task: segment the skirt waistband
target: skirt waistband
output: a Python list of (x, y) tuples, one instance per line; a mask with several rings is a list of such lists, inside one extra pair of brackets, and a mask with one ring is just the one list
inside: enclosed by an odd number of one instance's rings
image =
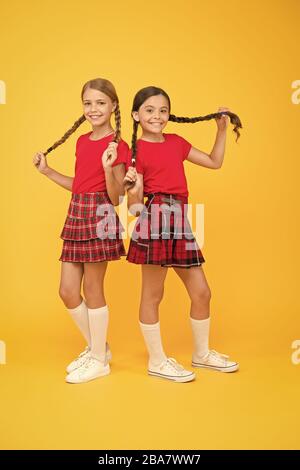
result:
[(72, 200), (84, 202), (87, 201), (87, 202), (94, 201), (99, 201), (101, 200), (110, 201), (109, 196), (107, 191), (99, 191), (97, 192), (77, 193), (72, 193)]
[(147, 203), (148, 201), (153, 202), (154, 200), (171, 205), (176, 204), (180, 204), (187, 203), (188, 199), (188, 197), (183, 195), (178, 194), (158, 193), (148, 193), (144, 196), (148, 197)]

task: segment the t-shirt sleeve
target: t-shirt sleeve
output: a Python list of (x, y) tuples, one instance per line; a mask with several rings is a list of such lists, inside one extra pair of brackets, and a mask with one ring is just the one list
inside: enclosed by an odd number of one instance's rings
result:
[(121, 140), (118, 144), (117, 151), (117, 157), (116, 161), (112, 164), (113, 167), (119, 164), (124, 163), (125, 165), (127, 164), (128, 152), (129, 148), (127, 143), (125, 141)]
[(189, 153), (191, 148), (192, 148), (192, 144), (182, 137), (176, 134), (175, 134), (178, 141), (179, 146), (180, 145), (182, 153), (182, 160), (185, 160), (187, 157)]

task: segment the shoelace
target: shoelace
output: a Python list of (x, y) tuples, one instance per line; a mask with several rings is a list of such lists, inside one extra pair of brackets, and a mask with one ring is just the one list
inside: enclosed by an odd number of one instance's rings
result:
[(169, 365), (173, 368), (178, 372), (180, 372), (184, 371), (184, 367), (177, 362), (174, 358), (167, 358), (165, 362), (161, 365), (160, 369), (162, 369), (165, 364)]
[(84, 351), (80, 353), (77, 359), (81, 358), (87, 354), (90, 350), (88, 346), (87, 346)]
[[(89, 346), (87, 346), (84, 351), (83, 351), (78, 355), (77, 359), (84, 357), (89, 351), (90, 353), (90, 349)], [(109, 346), (107, 342), (106, 345), (106, 351), (104, 352), (108, 353), (109, 349)]]
[(82, 366), (83, 369), (87, 369), (92, 365), (96, 364), (96, 359), (92, 357), (88, 357)]
[(210, 354), (211, 353), (216, 356), (220, 358), (228, 359), (229, 357), (228, 355), (221, 353), (220, 353), (215, 350), (210, 350)]

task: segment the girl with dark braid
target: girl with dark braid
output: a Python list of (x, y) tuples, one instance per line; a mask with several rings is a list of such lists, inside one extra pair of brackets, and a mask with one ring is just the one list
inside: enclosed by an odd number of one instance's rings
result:
[[(187, 218), (188, 189), (184, 169), (184, 160), (212, 169), (217, 169), (222, 166), (225, 148), (226, 133), (229, 117), (238, 139), (239, 130), (242, 126), (238, 116), (223, 107), (217, 112), (203, 117), (190, 118), (178, 117), (170, 113), (170, 98), (164, 90), (156, 87), (147, 87), (140, 90), (135, 96), (132, 109), (133, 125), (132, 147), (127, 166), (128, 167), (124, 183), (128, 196), (128, 206), (131, 213), (139, 216), (133, 232), (127, 257), (128, 262), (141, 264), (142, 272), (142, 288), (139, 317), (140, 326), (149, 355), (148, 374), (177, 382), (189, 382), (195, 378), (194, 372), (187, 370), (173, 358), (167, 357), (162, 345), (158, 309), (163, 296), (167, 267), (172, 267), (184, 284), (191, 300), (190, 320), (194, 339), (193, 366), (208, 368), (224, 372), (232, 372), (238, 369), (239, 363), (229, 360), (228, 356), (209, 349), (209, 309), (211, 294), (202, 266), (205, 260), (193, 234)], [(195, 148), (180, 135), (162, 133), (168, 121), (183, 123), (193, 123), (215, 118), (217, 126), (217, 135), (211, 154), (207, 154)], [(137, 132), (140, 124), (142, 132), (141, 138), (137, 140)], [(144, 195), (148, 198), (144, 206)]]
[[(83, 114), (63, 137), (45, 152), (38, 152), (34, 157), (33, 161), (38, 170), (59, 185), (72, 192), (71, 200), (61, 237), (64, 241), (61, 256), (61, 270), (60, 295), (64, 303), (87, 342), (87, 347), (67, 368), (66, 382), (71, 383), (82, 383), (110, 373), (111, 352), (106, 341), (109, 313), (104, 294), (104, 279), (108, 261), (117, 260), (126, 254), (121, 235), (122, 229), (114, 207), (119, 204), (119, 198), (124, 195), (123, 181), (125, 174), (125, 166), (129, 149), (127, 143), (121, 139), (121, 121), (118, 96), (112, 82), (98, 78), (88, 81), (83, 87), (81, 95), (83, 107)], [(63, 175), (48, 166), (46, 156), (69, 137), (86, 119), (91, 125), (93, 130), (77, 138), (76, 153), (75, 178)], [(111, 124), (111, 116), (114, 112), (116, 128), (114, 130)], [(83, 280), (84, 300), (81, 295), (81, 285)]]

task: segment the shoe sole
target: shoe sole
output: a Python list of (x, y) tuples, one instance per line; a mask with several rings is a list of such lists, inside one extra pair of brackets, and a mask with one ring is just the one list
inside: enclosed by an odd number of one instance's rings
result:
[(75, 381), (71, 381), (66, 377), (65, 381), (68, 383), (75, 384), (86, 383), (93, 380), (97, 379), (97, 378), (105, 376), (110, 374), (110, 368), (109, 366), (105, 366), (108, 368), (106, 370), (101, 373), (100, 373), (93, 377), (83, 380)]
[[(106, 354), (106, 362), (109, 363), (112, 359), (112, 354), (110, 349)], [(72, 368), (69, 369), (67, 366), (66, 370), (67, 374), (69, 374), (78, 368), (79, 366)]]
[(192, 362), (192, 366), (194, 367), (201, 368), (205, 368), (220, 371), (226, 373), (234, 372), (238, 370), (240, 365), (236, 364), (232, 366), (224, 367), (210, 366), (198, 363)]
[(172, 376), (174, 377), (161, 374), (154, 372), (148, 370), (148, 375), (157, 377), (176, 382), (184, 383), (185, 382), (189, 382), (195, 379), (196, 377), (194, 373), (193, 373), (188, 376), (180, 377)]

